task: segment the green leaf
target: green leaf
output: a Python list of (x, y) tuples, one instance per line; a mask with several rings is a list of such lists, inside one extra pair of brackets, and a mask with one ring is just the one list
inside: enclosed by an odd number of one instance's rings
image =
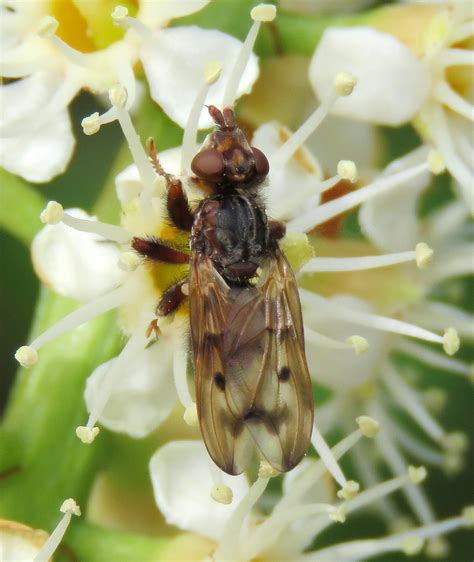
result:
[(18, 177), (11, 174), (4, 169), (0, 169), (0, 228), (4, 230), (17, 239), (26, 245), (30, 244), (34, 236), (42, 226), (39, 216), (45, 205), (45, 198), (29, 184)]

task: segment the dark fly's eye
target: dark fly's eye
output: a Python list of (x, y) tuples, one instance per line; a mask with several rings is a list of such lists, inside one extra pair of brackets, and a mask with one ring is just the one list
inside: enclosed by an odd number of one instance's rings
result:
[(255, 159), (256, 171), (257, 175), (266, 176), (269, 171), (269, 164), (268, 160), (261, 150), (257, 149), (259, 148), (252, 147), (252, 151)]
[(191, 168), (194, 174), (195, 174), (200, 178), (212, 182), (217, 182), (223, 179), (225, 168), (224, 159), (222, 155), (218, 150), (211, 148), (200, 151), (194, 158), (191, 163)]

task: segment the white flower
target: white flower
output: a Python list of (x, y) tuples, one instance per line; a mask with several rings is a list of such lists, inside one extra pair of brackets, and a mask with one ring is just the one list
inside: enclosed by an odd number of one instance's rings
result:
[[(310, 68), (310, 80), (319, 97), (323, 98), (331, 87), (335, 67), (353, 73), (358, 79), (358, 85), (354, 95), (335, 104), (333, 111), (341, 115), (378, 124), (397, 125), (412, 120), (425, 140), (433, 143), (442, 155), (448, 169), (459, 184), (459, 190), (470, 210), (474, 210), (474, 199), (472, 189), (474, 178), (472, 163), (473, 143), (468, 131), (474, 116), (472, 101), (474, 55), (469, 42), (473, 32), (472, 15), (468, 2), (451, 2), (447, 1), (429, 6), (418, 5), (399, 7), (381, 12), (374, 20), (375, 27), (330, 28), (325, 32), (313, 57)], [(419, 22), (411, 32), (406, 30), (410, 20)]]
[(48, 562), (60, 543), (71, 521), (72, 515), (81, 516), (81, 511), (79, 507), (73, 499), (69, 498), (61, 505), (60, 510), (64, 515), (50, 536), (44, 531), (32, 528), (17, 522), (4, 520), (0, 520), (0, 552), (2, 555), (1, 562)]
[[(186, 378), (187, 362), (184, 340), (187, 323), (186, 310), (179, 310), (173, 319), (160, 318), (158, 325), (152, 323), (155, 308), (164, 290), (177, 278), (186, 274), (187, 266), (156, 265), (152, 268), (138, 260), (131, 259), (129, 243), (134, 236), (154, 236), (165, 239), (176, 236), (163, 221), (163, 197), (166, 187), (164, 178), (155, 173), (134, 131), (125, 103), (127, 91), (122, 88), (111, 91), (110, 98), (115, 105), (106, 114), (119, 120), (134, 156), (135, 166), (128, 169), (117, 178), (117, 191), (123, 210), (122, 227), (92, 221), (84, 221), (64, 212), (58, 204), (50, 203), (42, 216), (45, 222), (64, 225), (101, 236), (121, 246), (121, 262), (130, 269), (117, 288), (80, 308), (41, 335), (27, 347), (19, 350), (17, 357), (27, 367), (38, 359), (37, 351), (51, 339), (102, 312), (119, 307), (119, 324), (129, 339), (122, 353), (105, 368), (100, 366), (90, 381), (86, 398), (90, 413), (87, 426), (78, 428), (78, 437), (90, 443), (99, 431), (94, 425), (99, 420), (112, 429), (140, 436), (148, 434), (164, 419), (174, 404), (175, 394), (171, 391), (160, 398), (161, 412), (153, 412), (160, 389), (174, 376), (177, 395), (192, 420), (193, 402)], [(353, 258), (314, 258), (304, 233), (362, 202), (392, 191), (405, 182), (425, 178), (431, 167), (426, 154), (398, 170), (388, 170), (372, 183), (328, 203), (320, 204), (320, 194), (342, 180), (356, 182), (358, 170), (352, 161), (339, 162), (337, 174), (323, 181), (317, 163), (301, 145), (321, 121), (341, 95), (346, 95), (353, 87), (352, 77), (338, 74), (333, 92), (293, 136), (276, 125), (267, 125), (258, 130), (253, 143), (266, 152), (271, 162), (267, 191), (269, 215), (288, 221), (289, 232), (281, 245), (296, 270), (306, 263), (302, 271), (352, 271), (416, 261), (421, 268), (429, 260), (430, 251), (426, 245), (394, 254)], [(302, 303), (307, 310), (306, 335), (310, 357), (315, 347), (331, 350), (335, 360), (341, 358), (341, 371), (354, 362), (353, 353), (360, 355), (369, 348), (369, 356), (359, 358), (368, 371), (362, 377), (354, 377), (355, 388), (377, 374), (373, 367), (387, 351), (387, 333), (407, 335), (443, 344), (450, 354), (456, 350), (456, 331), (447, 332), (444, 336), (392, 318), (357, 309), (359, 304), (350, 307), (307, 291), (301, 291)], [(209, 86), (209, 72), (205, 74), (185, 130), (183, 148), (170, 150), (160, 156), (161, 167), (180, 178), (192, 203), (202, 197), (188, 180), (190, 156), (196, 151), (195, 141), (199, 115)], [(343, 490), (347, 482), (341, 470), (333, 460), (319, 430), (314, 425), (312, 442)], [(148, 326), (158, 332), (158, 341), (146, 350)], [(341, 402), (353, 387), (341, 383)], [(158, 354), (161, 359), (155, 370), (148, 368)], [(185, 234), (183, 239), (174, 238), (174, 242), (185, 246), (187, 241)], [(138, 373), (134, 381), (127, 381), (131, 370)], [(319, 358), (314, 362), (317, 379)], [(319, 321), (312, 309), (322, 314)], [(321, 320), (321, 333), (315, 324)]]
[[(127, 9), (117, 7), (112, 15), (101, 7), (91, 12), (79, 11), (75, 30), (70, 29), (63, 7), (47, 0), (35, 2), (11, 2), (1, 9), (0, 24), (6, 39), (0, 56), (1, 76), (15, 80), (0, 87), (0, 165), (32, 182), (47, 182), (65, 169), (75, 147), (67, 107), (83, 87), (97, 94), (105, 93), (117, 82), (125, 83), (130, 97), (128, 108), (133, 104), (136, 86), (132, 68), (141, 58), (153, 98), (172, 119), (183, 126), (190, 111), (196, 89), (200, 86), (203, 67), (211, 56), (222, 64), (224, 74), (229, 72), (230, 63), (237, 55), (242, 44), (236, 39), (221, 32), (190, 27), (162, 29), (171, 19), (195, 12), (207, 4), (209, 0), (175, 1), (161, 3), (139, 2), (137, 18), (129, 17)], [(256, 57), (252, 55), (240, 82), (231, 94), (235, 98), (250, 91), (258, 73)], [(217, 85), (210, 92), (211, 102), (221, 104), (225, 91)], [(204, 113), (199, 127), (210, 126), (209, 118)], [(127, 30), (124, 34), (112, 25), (113, 21)], [(74, 47), (61, 38), (70, 36)], [(85, 131), (89, 134), (95, 130), (90, 128)], [(52, 17), (53, 10), (59, 21)]]
[[(150, 463), (150, 472), (157, 504), (168, 523), (209, 538), (204, 544), (200, 538), (183, 542), (178, 538), (167, 547), (176, 558), (202, 560), (210, 558), (216, 562), (238, 560), (242, 562), (254, 560), (298, 560), (309, 562), (326, 559), (349, 560), (364, 560), (383, 553), (400, 551), (409, 554), (422, 549), (425, 540), (439, 539), (444, 534), (470, 524), (469, 508), (457, 517), (399, 533), (370, 539), (337, 543), (323, 549), (308, 551), (310, 546), (323, 530), (333, 525), (344, 523), (350, 526), (350, 516), (354, 511), (371, 506), (398, 490), (421, 483), (427, 475), (424, 467), (411, 467), (398, 477), (369, 487), (357, 494), (358, 484), (350, 482), (337, 495), (341, 500), (337, 499), (324, 477), (326, 468), (322, 460), (307, 458), (294, 470), (284, 476), (282, 496), (278, 499), (269, 496), (265, 516), (258, 506), (266, 498), (264, 494), (270, 478), (262, 465), (258, 478), (249, 489), (244, 477), (232, 477), (212, 472), (205, 449), (198, 441), (169, 442), (155, 453)], [(367, 423), (377, 423), (366, 416), (359, 428), (340, 441), (332, 450), (333, 458), (340, 458), (348, 451), (358, 448), (358, 442), (365, 432)], [(211, 500), (211, 492), (217, 481), (233, 490), (234, 496), (231, 504), (223, 505)]]

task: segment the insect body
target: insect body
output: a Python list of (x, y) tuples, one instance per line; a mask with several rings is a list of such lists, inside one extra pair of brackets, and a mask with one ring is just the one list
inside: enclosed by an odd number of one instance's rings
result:
[[(197, 408), (202, 435), (210, 456), (221, 469), (230, 474), (240, 474), (247, 466), (255, 448), (279, 472), (289, 471), (300, 461), (309, 447), (313, 417), (312, 389), (305, 357), (303, 326), (297, 286), (293, 272), (280, 249), (278, 240), (285, 234), (284, 224), (268, 220), (258, 190), (269, 171), (268, 161), (261, 151), (250, 147), (243, 133), (235, 126), (233, 110), (227, 107), (222, 112), (210, 105), (209, 110), (217, 125), (217, 130), (210, 135), (192, 162), (194, 181), (211, 195), (201, 201), (193, 214), (189, 209), (179, 180), (170, 179), (168, 190), (168, 211), (173, 222), (179, 226), (190, 225), (190, 276), (169, 289), (158, 306), (158, 314), (168, 314), (184, 300), (183, 283), (188, 283), (192, 348), (195, 371)], [(166, 259), (166, 251), (176, 252), (156, 240), (135, 239), (133, 245), (137, 251), (153, 259)]]

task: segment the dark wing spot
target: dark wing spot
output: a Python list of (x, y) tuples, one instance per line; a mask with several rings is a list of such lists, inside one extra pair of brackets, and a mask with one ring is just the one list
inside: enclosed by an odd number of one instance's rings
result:
[(262, 420), (266, 413), (256, 408), (252, 408), (248, 410), (243, 419), (246, 421), (257, 421)]
[(286, 382), (289, 380), (291, 372), (290, 368), (286, 366), (285, 366), (281, 368), (278, 374), (278, 377), (281, 382)]
[(220, 390), (224, 391), (226, 383), (225, 384), (225, 379), (224, 375), (220, 372), (216, 372), (214, 376), (214, 381)]

